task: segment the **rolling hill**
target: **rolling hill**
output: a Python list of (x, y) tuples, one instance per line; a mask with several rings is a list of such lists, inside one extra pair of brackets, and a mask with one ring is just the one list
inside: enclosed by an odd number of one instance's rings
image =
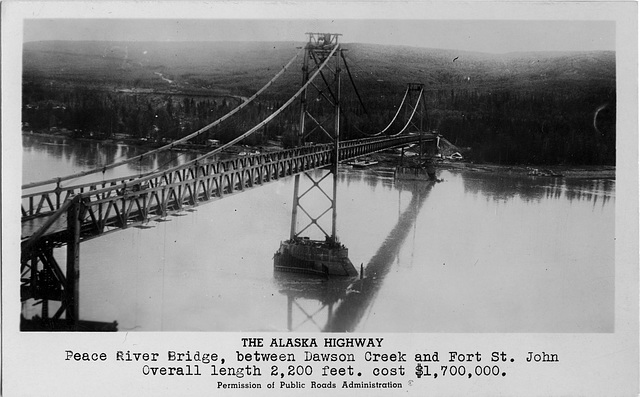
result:
[[(349, 69), (369, 111), (367, 118), (361, 111), (345, 75), (344, 92), (345, 113), (356, 128), (344, 130), (347, 137), (358, 137), (357, 130), (373, 130), (385, 125), (392, 116), (408, 82), (425, 84), (430, 128), (438, 130), (456, 145), (473, 148), (472, 157), (479, 161), (515, 163), (574, 164), (615, 164), (616, 104), (616, 54), (610, 51), (584, 52), (551, 52), (492, 54), (401, 46), (346, 43), (343, 47)], [(195, 127), (202, 124), (202, 104), (181, 102), (193, 97), (208, 98), (205, 106), (222, 111), (231, 104), (216, 102), (216, 98), (250, 96), (272, 78), (303, 44), (296, 42), (128, 42), (45, 41), (24, 43), (23, 68), (24, 105), (57, 97), (58, 103), (71, 103), (75, 109), (54, 117), (53, 122), (102, 128), (99, 121), (88, 123), (97, 108), (103, 120), (123, 132), (131, 131), (138, 136), (146, 134), (154, 116), (163, 113), (166, 125)], [(301, 56), (264, 96), (265, 102), (247, 119), (234, 127), (241, 130), (246, 122), (257, 120), (276, 104), (288, 99), (301, 85)], [(100, 100), (94, 92), (92, 101), (81, 100), (83, 88), (105, 92), (110, 98)], [(51, 124), (51, 114), (38, 114), (31, 108), (22, 118), (34, 117), (40, 120), (40, 125)], [(296, 117), (292, 110), (288, 122), (281, 123), (279, 133), (290, 131)], [(117, 104), (111, 93), (130, 95)], [(182, 105), (178, 111), (171, 103), (171, 97)], [(143, 106), (131, 93), (146, 98)], [(144, 111), (147, 122), (137, 116)], [(239, 133), (230, 131), (228, 136)]]
[[(296, 52), (301, 43), (290, 42), (114, 42), (50, 41), (25, 43), (23, 57), (25, 79), (42, 78), (66, 82), (117, 85), (128, 83), (146, 87), (158, 87), (168, 82), (159, 78), (159, 73), (180, 89), (210, 87), (220, 90), (239, 92), (239, 96), (250, 94), (271, 78)], [(374, 91), (383, 87), (403, 87), (408, 82), (420, 82), (432, 89), (460, 88), (485, 90), (500, 89), (524, 89), (533, 90), (585, 84), (594, 84), (615, 87), (615, 52), (515, 53), (497, 55), (459, 51), (397, 46), (388, 46), (356, 43), (342, 45), (358, 86)], [(298, 69), (284, 76), (285, 86), (299, 85), (301, 79)]]

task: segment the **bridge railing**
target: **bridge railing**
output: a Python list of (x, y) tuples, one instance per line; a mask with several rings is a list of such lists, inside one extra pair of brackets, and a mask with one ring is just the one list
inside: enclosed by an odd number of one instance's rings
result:
[(91, 193), (89, 194), (104, 193), (109, 191), (121, 194), (125, 191), (133, 191), (144, 188), (149, 181), (157, 182), (159, 178), (167, 183), (187, 177), (191, 169), (199, 166), (204, 167), (210, 166), (214, 168), (215, 172), (235, 170), (246, 167), (251, 165), (290, 158), (298, 153), (309, 154), (319, 150), (326, 150), (325, 145), (313, 145), (315, 146), (304, 147), (270, 153), (245, 156), (225, 160), (209, 159), (193, 164), (180, 165), (171, 169), (144, 175), (133, 175), (85, 183), (69, 186), (61, 186), (59, 182), (41, 191), (22, 194), (22, 219), (27, 220), (35, 217), (48, 216), (59, 209), (61, 204), (69, 197), (78, 194)]
[[(133, 176), (64, 187), (57, 186), (48, 190), (22, 195), (22, 224), (36, 218), (53, 216), (67, 199), (79, 195), (86, 209), (82, 227), (84, 237), (105, 233), (110, 230), (147, 222), (205, 201), (218, 198), (297, 173), (327, 166), (333, 163), (333, 144), (320, 144), (275, 152), (245, 156), (224, 160), (213, 159), (179, 166), (172, 169), (143, 176)], [(413, 134), (391, 138), (370, 138), (340, 142), (339, 162), (418, 141), (421, 137)], [(38, 226), (30, 229), (37, 230)]]

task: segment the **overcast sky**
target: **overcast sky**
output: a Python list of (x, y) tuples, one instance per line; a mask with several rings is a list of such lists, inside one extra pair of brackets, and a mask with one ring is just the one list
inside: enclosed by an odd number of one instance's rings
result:
[(347, 43), (363, 43), (388, 44), (497, 53), (521, 51), (560, 51), (615, 50), (615, 23), (610, 21), (546, 21), (432, 20), (372, 20), (362, 19), (340, 20), (272, 20), (212, 19), (206, 20), (178, 19), (26, 19), (24, 23), (24, 41), (59, 40), (142, 41), (297, 41), (302, 42), (306, 41), (305, 31), (342, 33), (341, 41)]

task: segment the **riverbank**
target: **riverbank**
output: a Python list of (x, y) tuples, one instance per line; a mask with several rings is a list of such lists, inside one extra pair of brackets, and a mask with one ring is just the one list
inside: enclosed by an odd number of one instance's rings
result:
[(541, 166), (513, 166), (486, 164), (477, 164), (461, 162), (441, 162), (436, 165), (437, 168), (446, 169), (462, 170), (476, 172), (521, 175), (527, 175), (546, 178), (560, 177), (578, 179), (576, 178), (593, 179), (616, 179), (616, 166), (567, 166), (561, 165), (549, 166), (545, 165)]
[[(468, 172), (489, 173), (519, 176), (528, 176), (546, 178), (597, 179), (616, 179), (616, 166), (578, 166), (556, 165), (511, 165), (479, 164), (462, 161), (458, 161), (444, 160), (435, 162), (436, 169), (463, 170)], [(366, 157), (378, 163), (372, 168), (385, 168), (394, 167), (401, 163), (400, 154), (389, 152), (382, 152)], [(412, 157), (407, 157), (402, 161), (407, 165), (418, 162), (416, 155)]]
[[(578, 179), (616, 179), (616, 166), (595, 166), (537, 165), (512, 165), (480, 164), (458, 161), (436, 161), (436, 169), (446, 169), (485, 173), (498, 173), (508, 175), (527, 175), (535, 177), (548, 178), (558, 177)], [(143, 141), (137, 139), (104, 139), (104, 140), (84, 138), (79, 139), (70, 137), (69, 134), (45, 132), (23, 132), (23, 134), (57, 138), (68, 138), (80, 141), (89, 141), (118, 144), (125, 144), (151, 150), (167, 144)], [(253, 146), (243, 145), (235, 145), (223, 151), (228, 155), (246, 155), (283, 150), (278, 142), (270, 141), (262, 145)], [(377, 163), (369, 168), (385, 168), (394, 167), (400, 163), (401, 157), (399, 153), (390, 150), (385, 152), (375, 153), (365, 158)], [(177, 145), (175, 149), (197, 153), (204, 153), (214, 149), (210, 146), (190, 144)], [(406, 155), (403, 161), (407, 164), (417, 161), (418, 155)]]
[[(143, 139), (133, 138), (104, 138), (90, 137), (77, 138), (73, 137), (69, 131), (61, 132), (39, 131), (23, 131), (21, 135), (59, 139), (68, 139), (79, 142), (93, 142), (103, 144), (111, 144), (115, 145), (119, 144), (126, 145), (148, 151), (154, 150), (170, 144), (170, 142), (160, 142)], [(282, 150), (281, 143), (273, 141), (268, 141), (263, 144), (252, 146), (239, 144), (228, 147), (222, 152), (228, 155), (246, 155), (278, 151)], [(189, 142), (176, 144), (170, 149), (176, 151), (191, 152), (197, 154), (203, 154), (214, 150), (217, 146), (202, 144), (196, 144)]]

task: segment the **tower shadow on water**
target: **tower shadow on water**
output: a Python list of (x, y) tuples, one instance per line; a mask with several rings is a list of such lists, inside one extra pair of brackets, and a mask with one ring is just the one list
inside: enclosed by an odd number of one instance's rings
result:
[[(415, 220), (436, 181), (396, 181), (397, 186), (412, 193), (412, 199), (403, 213), (399, 215), (398, 221), (364, 269), (360, 279), (346, 278), (331, 278), (323, 279), (276, 273), (276, 279), (280, 286), (280, 292), (287, 296), (287, 330), (296, 331), (305, 324), (311, 323), (321, 332), (353, 332), (361, 321), (380, 289), (413, 225)], [(299, 300), (315, 300), (321, 305), (312, 312), (305, 305), (301, 305)], [(294, 311), (302, 314), (301, 319), (295, 318)]]

